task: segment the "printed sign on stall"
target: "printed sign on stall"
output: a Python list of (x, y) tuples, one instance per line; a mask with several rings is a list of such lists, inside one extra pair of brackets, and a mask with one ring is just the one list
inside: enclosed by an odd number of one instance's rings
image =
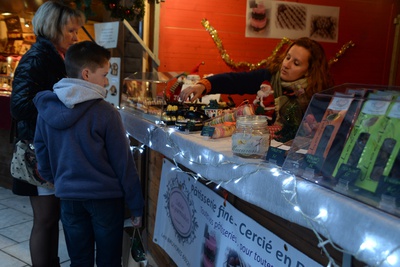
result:
[(115, 22), (96, 23), (94, 24), (95, 34), (95, 40), (97, 44), (102, 46), (108, 49), (115, 48), (117, 47), (118, 37), (119, 22), (117, 21)]
[(194, 179), (190, 175), (175, 170), (174, 166), (169, 160), (164, 160), (159, 192), (154, 235), (153, 241), (163, 248), (178, 266), (210, 267), (214, 266), (233, 267), (282, 267), (315, 267), (320, 265), (250, 218), (239, 211), (228, 202), (204, 185)]

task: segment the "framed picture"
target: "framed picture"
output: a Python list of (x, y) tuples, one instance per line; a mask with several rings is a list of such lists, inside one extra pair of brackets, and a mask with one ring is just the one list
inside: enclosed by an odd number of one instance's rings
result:
[(0, 74), (6, 75), (7, 73), (7, 62), (5, 61), (0, 61)]
[(23, 41), (24, 40), (15, 40), (14, 43), (14, 50), (15, 54), (19, 54), (22, 47)]
[(20, 20), (18, 16), (11, 16), (4, 19), (4, 21), (5, 21), (8, 33), (21, 33), (22, 31)]

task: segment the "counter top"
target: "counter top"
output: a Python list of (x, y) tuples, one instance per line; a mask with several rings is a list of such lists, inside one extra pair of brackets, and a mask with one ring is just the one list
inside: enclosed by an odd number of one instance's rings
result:
[(344, 253), (349, 254), (371, 266), (400, 266), (400, 218), (394, 216), (306, 180), (293, 176), (275, 165), (259, 159), (247, 159), (235, 156), (231, 150), (231, 138), (207, 139), (198, 133), (185, 133), (157, 124), (145, 119), (145, 114), (128, 107), (121, 107), (120, 113), (127, 132), (131, 136), (145, 145), (193, 171), (193, 177), (197, 179), (206, 179), (225, 189), (236, 196), (267, 211), (287, 220), (313, 230), (319, 238), (321, 247), (329, 241), (341, 247)]

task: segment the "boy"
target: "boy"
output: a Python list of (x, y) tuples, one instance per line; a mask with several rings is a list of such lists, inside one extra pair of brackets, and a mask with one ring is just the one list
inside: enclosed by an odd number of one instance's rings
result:
[(108, 83), (106, 76), (110, 67), (110, 51), (90, 41), (84, 41), (71, 46), (65, 56), (65, 64), (68, 77), (61, 80), (54, 85), (54, 92), (46, 91), (38, 93), (34, 99), (38, 112), (38, 117), (34, 142), (39, 171), (43, 178), (55, 184), (55, 195), (61, 199), (61, 215), (68, 252), (71, 260), (71, 266), (94, 266), (95, 250), (96, 245), (96, 266), (101, 267), (121, 267), (124, 212), (124, 199), (131, 212), (133, 226), (140, 226), (144, 203), (138, 175), (119, 113), (113, 106), (104, 100)]

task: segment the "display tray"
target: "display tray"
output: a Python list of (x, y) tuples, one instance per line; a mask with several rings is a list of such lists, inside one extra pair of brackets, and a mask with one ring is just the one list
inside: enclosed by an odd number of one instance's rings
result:
[(164, 111), (162, 116), (160, 108), (160, 113), (149, 113), (147, 109), (146, 110), (140, 109), (130, 103), (130, 101), (124, 101), (123, 109), (129, 109), (133, 113), (137, 115), (146, 120), (156, 124), (163, 124), (169, 127), (173, 127), (180, 131), (185, 132), (196, 133), (201, 131), (204, 125), (204, 122), (210, 118), (205, 113), (201, 111), (195, 111), (190, 109), (183, 109), (175, 111)]
[(298, 176), (395, 215), (400, 216), (400, 92), (400, 87), (391, 87), (354, 84), (344, 84), (313, 96), (290, 150), (282, 167), (285, 170)]

